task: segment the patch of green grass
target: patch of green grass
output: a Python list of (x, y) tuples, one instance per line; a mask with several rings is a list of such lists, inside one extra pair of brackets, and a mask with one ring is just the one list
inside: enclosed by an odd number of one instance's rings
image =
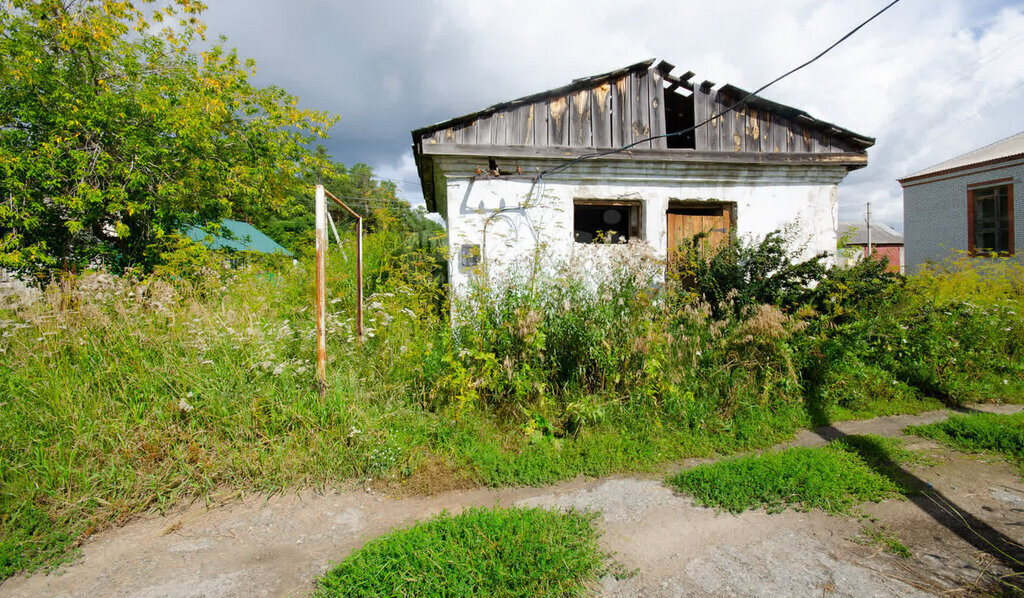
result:
[(903, 493), (919, 492), (921, 482), (904, 470), (903, 465), (935, 466), (939, 462), (923, 453), (907, 450), (902, 439), (869, 434), (865, 435), (848, 435), (832, 441), (829, 446), (858, 456), (875, 472), (883, 475), (899, 485)]
[(598, 532), (592, 524), (598, 515), (572, 511), (565, 513), (535, 508), (488, 509), (474, 508), (454, 516), (445, 512), (435, 518), (375, 539), (355, 552), (318, 580), (315, 597), (324, 598), (344, 596), (379, 597), (412, 596), (422, 597), (439, 596), (580, 596), (607, 568), (607, 556), (598, 545)]
[(953, 415), (944, 421), (926, 425), (909, 427), (907, 432), (933, 439), (963, 451), (972, 452), (980, 452), (984, 451), (998, 453), (1020, 464), (1024, 464), (1024, 412), (1008, 415), (984, 413), (965, 415)]
[(0, 580), (7, 578), (19, 571), (54, 567), (71, 559), (75, 553), (68, 549), (73, 545), (83, 526), (80, 522), (54, 520), (48, 513), (30, 504), (23, 504), (18, 512), (0, 514)]
[(861, 530), (861, 535), (850, 539), (856, 543), (867, 546), (877, 546), (889, 553), (904, 558), (910, 558), (913, 556), (911, 551), (896, 535), (887, 525), (872, 518), (870, 521), (864, 524)]
[(885, 469), (898, 463), (917, 458), (890, 439), (862, 436), (848, 436), (822, 448), (797, 447), (778, 452), (728, 459), (687, 470), (669, 478), (668, 482), (678, 491), (691, 493), (699, 504), (738, 513), (755, 508), (763, 508), (769, 512), (780, 512), (788, 508), (799, 510), (820, 509), (833, 514), (848, 514), (854, 505), (867, 501), (879, 501), (899, 495), (903, 488), (886, 473)]

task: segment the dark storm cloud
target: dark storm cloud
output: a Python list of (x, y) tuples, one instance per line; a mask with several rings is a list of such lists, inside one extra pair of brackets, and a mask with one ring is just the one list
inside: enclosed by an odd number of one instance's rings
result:
[[(303, 106), (328, 110), (341, 116), (325, 146), (342, 163), (369, 162), (381, 175), (414, 182), (400, 187), (408, 199), (421, 202), (409, 148), (411, 130), (502, 101), (561, 85), (577, 77), (603, 72), (654, 56), (666, 58), (701, 77), (752, 89), (813, 55), (881, 6), (881, 2), (836, 0), (749, 1), (739, 10), (724, 4), (666, 3), (660, 0), (591, 0), (583, 4), (566, 0), (475, 0), (354, 2), (213, 0), (206, 16), (210, 37), (225, 33), (241, 55), (256, 59), (259, 84), (276, 84), (299, 96)], [(1024, 76), (1014, 58), (1024, 43), (1024, 10), (1004, 0), (960, 0), (946, 3), (902, 3), (818, 63), (768, 91), (765, 96), (877, 139), (866, 169), (852, 173), (840, 188), (840, 219), (858, 218), (867, 200), (884, 221), (901, 228), (901, 194), (896, 178), (1023, 129), (1024, 117), (1017, 107), (1023, 94)]]

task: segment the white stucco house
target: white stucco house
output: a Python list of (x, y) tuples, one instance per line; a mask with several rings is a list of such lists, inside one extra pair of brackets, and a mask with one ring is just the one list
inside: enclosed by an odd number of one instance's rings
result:
[[(758, 236), (787, 225), (808, 254), (837, 249), (837, 186), (849, 171), (866, 166), (873, 139), (814, 118), (804, 112), (754, 95), (731, 111), (726, 111), (748, 93), (731, 85), (693, 82), (693, 72), (674, 77), (672, 64), (652, 59), (604, 74), (578, 79), (563, 87), (514, 100), (413, 131), (413, 150), (428, 209), (441, 215), (447, 223), (450, 252), (449, 271), (452, 290), (457, 293), (483, 265), (491, 273), (590, 256), (599, 257), (612, 242), (640, 240), (658, 257), (666, 258), (673, 247), (698, 232), (709, 231), (711, 242), (721, 242), (731, 234)], [(641, 141), (627, 150), (574, 160)], [(688, 129), (709, 119), (706, 124), (684, 134), (646, 139)]]

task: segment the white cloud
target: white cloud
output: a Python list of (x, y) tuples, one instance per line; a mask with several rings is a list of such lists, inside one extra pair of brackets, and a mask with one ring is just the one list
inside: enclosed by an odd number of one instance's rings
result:
[[(386, 177), (415, 182), (408, 131), (499, 102), (565, 84), (574, 78), (600, 73), (651, 57), (663, 58), (697, 74), (697, 78), (753, 89), (813, 56), (884, 5), (884, 0), (760, 0), (741, 3), (596, 0), (522, 0), (343, 3), (306, 0), (288, 2), (225, 0), (210, 5), (211, 34), (226, 33), (242, 54), (255, 57), (263, 80), (275, 82), (300, 95), (308, 105), (329, 109), (343, 116), (328, 146), (339, 160), (371, 162)], [(765, 92), (765, 96), (877, 139), (866, 168), (851, 174), (840, 188), (841, 219), (858, 219), (867, 200), (878, 218), (901, 229), (901, 189), (894, 179), (1023, 130), (1024, 68), (1024, 6), (997, 0), (948, 0), (941, 2), (907, 2), (897, 4), (821, 60)], [(403, 183), (402, 193), (414, 201), (419, 186)]]

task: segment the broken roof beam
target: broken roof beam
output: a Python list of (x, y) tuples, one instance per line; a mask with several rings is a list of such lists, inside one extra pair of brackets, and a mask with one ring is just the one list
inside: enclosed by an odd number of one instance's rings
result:
[(693, 91), (694, 87), (689, 81), (696, 74), (692, 71), (689, 71), (678, 77), (667, 74), (664, 75), (665, 80), (671, 84), (667, 87), (667, 91), (673, 91), (680, 86), (690, 91)]

